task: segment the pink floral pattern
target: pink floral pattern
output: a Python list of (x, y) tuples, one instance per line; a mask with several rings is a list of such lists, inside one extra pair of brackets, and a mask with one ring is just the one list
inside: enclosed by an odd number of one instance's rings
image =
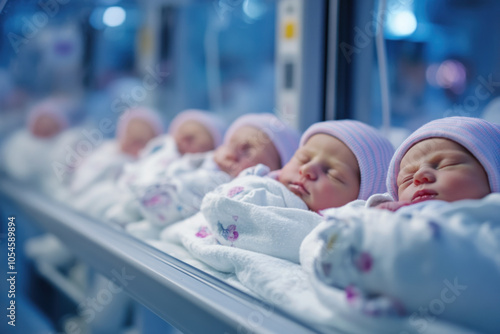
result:
[(228, 197), (231, 198), (242, 192), (244, 189), (245, 188), (241, 186), (237, 186), (230, 189), (227, 194)]
[(211, 232), (209, 231), (207, 226), (201, 226), (196, 234), (196, 237), (203, 238), (204, 238), (211, 235)]
[(362, 252), (357, 258), (355, 261), (355, 265), (359, 271), (360, 271), (365, 273), (370, 271), (373, 265), (373, 259), (370, 254), (366, 252)]
[(239, 236), (239, 234), (236, 230), (236, 225), (232, 224), (225, 228), (223, 226), (219, 221), (218, 224), (218, 233), (226, 240), (233, 242), (237, 240)]

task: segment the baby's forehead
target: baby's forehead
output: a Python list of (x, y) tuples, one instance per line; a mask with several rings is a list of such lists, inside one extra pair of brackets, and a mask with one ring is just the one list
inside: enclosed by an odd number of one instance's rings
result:
[(320, 150), (326, 148), (330, 150), (334, 150), (338, 148), (347, 148), (350, 152), (351, 150), (343, 141), (336, 137), (329, 134), (323, 133), (317, 133), (308, 138), (304, 145), (299, 149), (308, 150)]
[(42, 113), (38, 115), (37, 114), (36, 118), (35, 118), (37, 122), (58, 122), (58, 118), (56, 116), (49, 113)]
[(455, 154), (460, 153), (464, 153), (473, 156), (467, 149), (458, 143), (450, 139), (439, 137), (434, 137), (425, 139), (416, 143), (408, 149), (401, 160), (400, 166), (403, 167), (410, 164), (419, 162), (423, 159), (427, 158), (431, 158), (438, 155), (441, 156), (446, 156)]
[(207, 128), (203, 123), (196, 120), (193, 120), (191, 119), (184, 122), (183, 122), (175, 132), (176, 132), (176, 134), (183, 132), (202, 129), (203, 130), (207, 130)]
[(250, 125), (245, 125), (237, 129), (229, 138), (229, 142), (233, 143), (244, 142), (259, 142), (266, 143), (271, 142), (268, 136), (265, 132), (258, 128)]
[(127, 127), (127, 131), (130, 132), (134, 133), (139, 132), (148, 132), (150, 131), (154, 133), (154, 128), (152, 124), (151, 124), (145, 120), (140, 118), (133, 118), (128, 122)]

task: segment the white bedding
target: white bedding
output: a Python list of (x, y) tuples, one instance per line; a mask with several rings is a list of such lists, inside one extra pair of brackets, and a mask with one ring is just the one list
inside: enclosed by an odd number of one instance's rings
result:
[[(343, 289), (329, 289), (328, 296), (332, 300), (328, 304), (318, 297), (314, 282), (299, 264), (259, 253), (233, 247), (220, 245), (203, 230), (204, 219), (201, 212), (183, 221), (170, 226), (162, 232), (161, 241), (148, 241), (151, 245), (213, 275), (231, 285), (249, 292), (267, 302), (273, 306), (286, 311), (302, 320), (328, 332), (334, 329), (340, 330), (350, 333), (420, 333), (422, 318), (419, 327), (407, 317), (397, 317), (368, 315), (350, 304)], [(473, 333), (440, 321), (426, 321), (425, 333)]]
[(480, 200), (467, 200), (451, 203), (436, 201), (424, 202), (402, 208), (395, 212), (367, 207), (358, 202), (336, 209), (330, 209), (323, 212), (325, 219), (304, 241), (301, 248), (301, 264), (310, 275), (318, 294), (330, 308), (336, 305), (331, 296), (338, 288), (349, 292), (351, 303), (364, 312), (403, 313), (408, 316), (415, 328), (424, 330), (426, 323), (424, 318), (438, 318), (489, 333), (498, 333), (500, 323), (500, 193), (494, 193)]

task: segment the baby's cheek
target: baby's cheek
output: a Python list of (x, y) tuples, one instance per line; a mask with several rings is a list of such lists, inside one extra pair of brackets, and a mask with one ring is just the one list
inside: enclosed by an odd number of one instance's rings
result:
[(48, 138), (53, 136), (58, 133), (59, 128), (57, 124), (49, 123), (40, 123), (35, 126), (33, 130), (33, 134), (38, 137), (44, 138)]
[(411, 200), (411, 199), (410, 195), (409, 197), (410, 191), (407, 186), (406, 188), (402, 189), (400, 188), (398, 191), (398, 200), (401, 201), (406, 201)]
[(137, 146), (133, 143), (128, 141), (124, 141), (121, 146), (122, 152), (126, 153), (130, 155), (135, 156), (137, 155), (139, 150)]

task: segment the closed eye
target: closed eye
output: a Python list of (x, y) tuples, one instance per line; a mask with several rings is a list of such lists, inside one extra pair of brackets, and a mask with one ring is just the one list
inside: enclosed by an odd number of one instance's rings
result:
[(254, 148), (251, 142), (246, 142), (240, 146), (240, 151), (243, 156), (247, 156), (251, 155), (251, 153)]
[(399, 186), (406, 184), (408, 182), (413, 180), (413, 174), (409, 175), (408, 175), (401, 180), (398, 185)]
[(343, 178), (338, 171), (334, 169), (330, 169), (329, 171), (328, 169), (328, 175), (329, 177), (338, 181), (344, 184), (345, 182)]
[(304, 164), (310, 161), (309, 157), (303, 154), (299, 154), (297, 155), (296, 156), (296, 157), (300, 162)]
[(440, 169), (455, 166), (460, 164), (461, 162), (453, 160), (444, 160), (438, 165), (438, 169)]

